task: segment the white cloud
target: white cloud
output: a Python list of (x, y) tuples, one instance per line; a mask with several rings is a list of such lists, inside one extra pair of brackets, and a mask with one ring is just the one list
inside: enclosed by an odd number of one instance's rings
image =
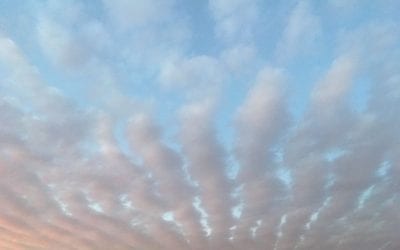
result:
[(172, 87), (177, 86), (179, 87), (192, 86), (196, 88), (202, 88), (221, 84), (224, 77), (223, 67), (220, 62), (216, 59), (212, 57), (208, 56), (196, 56), (192, 58), (173, 60), (170, 62), (167, 61), (163, 67), (160, 76), (160, 80), (162, 84)]
[(329, 110), (333, 108), (337, 108), (338, 104), (342, 103), (346, 98), (351, 90), (354, 83), (354, 78), (357, 71), (357, 66), (358, 62), (357, 58), (350, 56), (341, 56), (332, 63), (331, 67), (324, 77), (314, 90), (312, 94), (312, 104), (318, 109)]
[(281, 40), (278, 44), (276, 53), (277, 53), (278, 60), (285, 61), (297, 55), (302, 54), (311, 54), (317, 43), (316, 39), (317, 40), (321, 34), (321, 26), (319, 18), (314, 14), (313, 15), (311, 4), (307, 1), (303, 0), (298, 2), (288, 16), (286, 25), (283, 31)]
[(207, 215), (207, 221), (211, 228), (210, 243), (212, 248), (217, 247), (221, 242), (228, 240), (228, 230), (232, 225), (232, 217), (230, 212), (231, 204), (230, 198), (231, 186), (226, 173), (225, 152), (218, 140), (212, 122), (213, 121), (214, 103), (206, 99), (206, 100), (184, 106), (181, 112), (181, 129), (180, 136), (182, 143), (182, 151), (187, 159), (188, 169), (191, 176), (199, 185), (199, 194), (202, 205)]
[(221, 59), (204, 55), (167, 60), (162, 64), (158, 81), (160, 82), (161, 86), (171, 91), (179, 90), (182, 97), (189, 100), (196, 100), (219, 95), (228, 82), (228, 71), (226, 66)]
[(155, 24), (159, 24), (169, 19), (171, 15), (173, 10), (174, 0), (138, 0), (134, 1), (126, 0), (103, 0), (104, 7), (109, 14), (111, 19), (116, 22), (116, 24), (124, 29), (128, 29), (132, 27), (145, 26)]
[(221, 56), (221, 60), (226, 64), (228, 69), (234, 74), (239, 74), (247, 71), (252, 65), (256, 59), (257, 50), (252, 46), (248, 45), (238, 45), (236, 46), (223, 51)]
[(253, 38), (255, 26), (258, 20), (258, 1), (256, 0), (247, 1), (243, 0), (235, 0), (231, 1), (225, 0), (209, 0), (209, 8), (215, 20), (215, 33), (218, 38), (225, 42), (231, 43), (240, 41), (243, 42), (251, 42)]
[(73, 68), (79, 67), (87, 61), (89, 56), (88, 52), (88, 48), (85, 48), (81, 41), (75, 37), (63, 27), (51, 20), (43, 18), (39, 21), (38, 28), (38, 39), (43, 49), (48, 56), (57, 64), (59, 64), (68, 68), (72, 67)]
[[(236, 158), (240, 166), (237, 182), (244, 185), (241, 194), (242, 201), (244, 205), (242, 215), (239, 221), (240, 228), (234, 233), (241, 237), (251, 236), (259, 238), (259, 241), (267, 247), (272, 248), (274, 237), (275, 237), (274, 228), (278, 226), (280, 215), (278, 216), (272, 212), (274, 209), (272, 203), (276, 205), (281, 203), (274, 197), (282, 195), (283, 187), (278, 178), (274, 173), (278, 167), (273, 161), (271, 151), (278, 143), (283, 131), (287, 129), (289, 118), (285, 102), (286, 100), (284, 90), (285, 78), (282, 70), (265, 66), (258, 74), (255, 85), (250, 90), (245, 100), (238, 110), (237, 119), (237, 141), (235, 147)], [(257, 228), (257, 232), (251, 233), (252, 228)]]

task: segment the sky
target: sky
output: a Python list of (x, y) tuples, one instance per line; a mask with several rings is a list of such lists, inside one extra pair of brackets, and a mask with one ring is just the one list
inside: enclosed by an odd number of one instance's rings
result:
[(114, 249), (183, 250), (396, 250), (400, 249), (400, 106), (400, 0), (291, 0), (283, 1), (259, 0), (1, 0), (0, 8), (0, 250), (26, 250)]

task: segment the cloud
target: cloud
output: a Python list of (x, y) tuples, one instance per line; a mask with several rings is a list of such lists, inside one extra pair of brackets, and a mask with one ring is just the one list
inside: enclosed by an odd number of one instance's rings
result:
[[(232, 217), (230, 213), (231, 202), (230, 199), (231, 185), (226, 173), (227, 169), (225, 161), (224, 150), (218, 141), (212, 123), (214, 104), (209, 99), (202, 102), (194, 103), (183, 107), (181, 114), (181, 132), (180, 137), (182, 141), (182, 150), (188, 162), (188, 170), (191, 177), (199, 186), (199, 197), (206, 213), (208, 223), (211, 228), (211, 247), (218, 247), (219, 241), (225, 241), (229, 238), (227, 232), (231, 225)], [(196, 130), (191, 129), (196, 126)]]
[[(103, 0), (101, 7), (105, 10), (106, 17), (102, 20), (111, 32), (114, 38), (118, 38), (118, 47), (111, 51), (111, 54), (130, 65), (133, 69), (143, 73), (143, 69), (151, 71), (158, 70), (159, 63), (165, 60), (182, 54), (188, 46), (188, 42), (193, 37), (186, 18), (182, 18), (177, 11), (177, 7), (180, 4), (174, 0), (157, 0), (145, 1), (147, 0), (133, 1), (121, 0), (115, 1)], [(145, 66), (142, 62), (146, 62)]]
[(201, 88), (213, 86), (222, 84), (225, 76), (223, 64), (217, 59), (209, 56), (201, 55), (203, 56), (196, 56), (191, 58), (174, 60), (170, 62), (166, 62), (164, 66), (162, 67), (160, 75), (160, 82), (164, 85), (171, 87), (185, 87), (187, 86), (197, 88)]
[[(94, 3), (48, 1), (37, 5), (32, 14), (37, 22), (24, 25), (35, 31), (22, 37), (7, 30), (0, 34), (0, 249), (7, 249), (231, 249), (381, 249), (399, 249), (399, 162), (400, 89), (398, 28), (392, 18), (356, 23), (332, 32), (336, 40), (313, 79), (303, 77), (305, 72), (272, 63), (274, 58), (265, 59), (258, 42), (245, 42), (257, 38), (252, 27), (257, 21), (257, 2), (229, 1), (209, 1), (209, 7), (216, 23), (215, 32), (222, 42), (219, 51), (197, 51), (194, 45), (190, 51), (179, 46), (191, 41), (170, 32), (186, 26), (173, 25), (175, 18), (183, 14), (174, 1), (126, 1)], [(288, 16), (282, 39), (276, 46), (287, 52), (288, 61), (309, 44), (307, 34), (312, 37), (327, 21), (324, 16), (316, 17), (317, 6), (300, 0)], [(313, 85), (311, 91), (306, 90), (306, 110), (296, 119), (291, 115), (291, 98), (304, 90), (296, 86), (303, 84)], [(359, 110), (353, 99), (363, 95), (365, 107)], [(173, 100), (175, 107), (166, 112), (164, 100)], [(161, 39), (148, 40), (135, 37), (145, 34), (153, 38), (162, 33)], [(81, 99), (76, 96), (78, 92), (86, 92)], [(148, 88), (152, 99), (144, 92)], [(366, 94), (360, 94), (360, 85)]]
[[(251, 66), (251, 64), (255, 59), (257, 50), (253, 46), (247, 45), (238, 45), (236, 46), (228, 49), (222, 52), (221, 58), (223, 62), (227, 65), (228, 69), (234, 74), (239, 72), (241, 73)], [(244, 68), (245, 70), (242, 69)]]
[(52, 58), (54, 62), (58, 63), (67, 67), (78, 67), (85, 63), (88, 59), (87, 49), (83, 48), (81, 41), (74, 37), (60, 26), (50, 20), (43, 19), (39, 22), (38, 29), (39, 40), (47, 54)]
[(231, 43), (233, 41), (238, 42), (236, 41), (248, 42), (252, 41), (254, 29), (254, 27), (257, 22), (259, 14), (257, 10), (258, 2), (256, 1), (250, 1), (236, 0), (232, 1), (222, 0), (209, 0), (209, 8), (214, 18), (215, 22), (215, 36), (225, 42)]
[(244, 186), (241, 192), (244, 208), (238, 223), (239, 229), (235, 233), (239, 239), (251, 236), (251, 227), (258, 230), (253, 232), (253, 237), (258, 237), (262, 235), (261, 243), (271, 249), (275, 236), (275, 234), (271, 228), (275, 229), (281, 217), (274, 215), (275, 206), (280, 203), (276, 197), (284, 194), (282, 184), (274, 173), (278, 168), (276, 162), (274, 162), (272, 152), (278, 143), (283, 131), (288, 127), (289, 117), (285, 101), (284, 85), (285, 79), (283, 72), (279, 69), (266, 67), (258, 73), (255, 85), (250, 90), (242, 105), (239, 107), (237, 115), (237, 145), (235, 146), (236, 158), (240, 166), (237, 181)]
[(122, 0), (114, 1), (104, 0), (103, 3), (110, 16), (110, 18), (116, 22), (116, 24), (124, 28), (128, 28), (138, 26), (145, 26), (151, 24), (155, 24), (164, 22), (165, 20), (169, 18), (173, 10), (173, 6), (175, 1), (171, 0), (164, 1), (156, 0), (146, 1), (142, 0), (133, 2), (132, 1)]
[[(278, 248), (295, 248), (297, 244), (302, 245), (302, 234), (306, 228), (305, 225), (314, 225), (312, 218), (313, 214), (321, 216), (319, 211), (325, 212), (325, 204), (330, 198), (329, 193), (326, 189), (329, 181), (333, 179), (337, 182), (337, 176), (331, 177), (332, 173), (329, 169), (329, 163), (325, 157), (327, 153), (334, 148), (338, 148), (342, 149), (346, 143), (346, 132), (351, 131), (354, 120), (336, 117), (347, 113), (349, 107), (342, 103), (346, 98), (353, 82), (353, 74), (354, 62), (346, 57), (335, 60), (322, 79), (315, 87), (311, 97), (309, 113), (305, 115), (305, 119), (294, 132), (285, 145), (285, 152), (286, 164), (290, 167), (293, 178), (291, 198), (289, 202), (294, 209), (288, 211), (286, 222), (282, 229), (282, 235), (277, 244)], [(299, 239), (297, 243), (293, 238)], [(337, 160), (341, 160), (340, 156)]]
[(312, 53), (312, 49), (317, 45), (316, 41), (321, 34), (321, 25), (318, 16), (312, 13), (312, 8), (311, 4), (307, 1), (299, 1), (290, 13), (285, 27), (283, 31), (281, 40), (278, 44), (277, 49), (277, 57), (281, 60), (285, 61), (297, 55), (301, 54)]

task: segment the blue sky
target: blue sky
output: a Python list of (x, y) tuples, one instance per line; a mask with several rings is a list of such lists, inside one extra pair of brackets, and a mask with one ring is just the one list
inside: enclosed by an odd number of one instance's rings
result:
[(19, 1), (3, 0), (0, 4), (0, 188), (0, 249), (256, 249), (280, 250), (293, 249), (398, 249), (398, 205), (400, 138), (396, 132), (400, 124), (400, 33), (399, 0), (337, 0), (318, 1), (304, 0), (275, 1), (263, 0), (100, 0), (90, 1), (68, 0)]

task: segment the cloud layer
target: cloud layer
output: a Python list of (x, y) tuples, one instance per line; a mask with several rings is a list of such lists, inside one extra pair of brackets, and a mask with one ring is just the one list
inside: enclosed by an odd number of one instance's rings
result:
[[(400, 6), (394, 1), (384, 1), (380, 4), (357, 1), (330, 1), (323, 3), (308, 1), (290, 1), (285, 5), (273, 4), (269, 1), (213, 0), (195, 6), (179, 1), (72, 1), (27, 1), (27, 7), (17, 7), (6, 1), (0, 26), (0, 249), (192, 249), (345, 250), (350, 249), (395, 250), (400, 248), (398, 233), (400, 229), (400, 133), (400, 40), (399, 19), (393, 10)], [(334, 21), (339, 11), (342, 20)], [(27, 13), (22, 18), (19, 11)]]

